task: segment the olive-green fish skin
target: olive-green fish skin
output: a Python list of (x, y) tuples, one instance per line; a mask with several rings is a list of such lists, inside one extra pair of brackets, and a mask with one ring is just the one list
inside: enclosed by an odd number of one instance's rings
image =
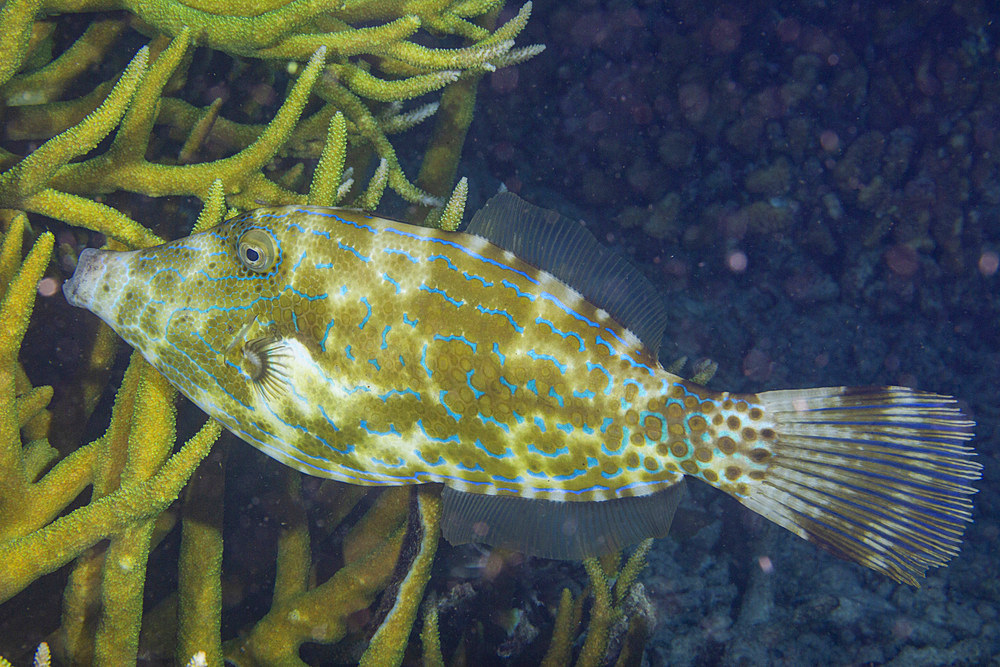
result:
[[(928, 567), (941, 565), (957, 553), (981, 466), (970, 459), (972, 426), (950, 398), (894, 386), (859, 390), (840, 387), (736, 395), (702, 388), (660, 368), (654, 353), (617, 320), (562, 281), (476, 235), (417, 227), (349, 210), (293, 205), (254, 210), (207, 231), (152, 248), (127, 253), (87, 250), (64, 290), (68, 300), (99, 315), (197, 405), (245, 441), (304, 473), (370, 486), (440, 482), (446, 484), (444, 531), (458, 542), (480, 539), (554, 557), (582, 557), (667, 530), (683, 476), (699, 477), (792, 532), (901, 581), (914, 584)], [(512, 195), (499, 195), (474, 228), (487, 234), (511, 212), (531, 223), (534, 209)], [(569, 226), (561, 236), (519, 237), (561, 239), (574, 249), (586, 246)], [(626, 284), (642, 277), (601, 271)], [(533, 512), (538, 520), (525, 527), (523, 512)], [(635, 315), (635, 298), (620, 312)], [(639, 314), (636, 326), (651, 330)]]
[[(463, 490), (563, 500), (590, 500), (641, 494), (678, 482), (682, 471), (739, 489), (762, 464), (742, 442), (747, 427), (767, 436), (769, 425), (752, 399), (708, 392), (662, 370), (636, 337), (565, 284), (475, 236), (410, 226), (353, 211), (289, 207), (257, 210), (203, 233), (133, 253), (106, 254), (101, 285), (84, 305), (106, 320), (187, 396), (240, 437), (302, 472), (354, 483), (379, 485), (439, 481)], [(252, 229), (268, 234), (275, 248), (274, 264), (264, 274), (250, 270), (238, 256), (239, 239)], [(271, 359), (273, 377), (262, 383), (254, 359), (263, 350)], [(715, 469), (714, 454), (726, 452), (727, 468)]]

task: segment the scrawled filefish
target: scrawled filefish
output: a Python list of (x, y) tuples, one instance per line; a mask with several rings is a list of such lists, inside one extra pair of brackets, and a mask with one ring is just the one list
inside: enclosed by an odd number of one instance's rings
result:
[(98, 314), (196, 404), (243, 440), (304, 473), (361, 485), (444, 484), (444, 534), (455, 543), (478, 541), (554, 558), (577, 558), (614, 549), (668, 530), (685, 476), (698, 477), (794, 533), (906, 583), (956, 554), (981, 466), (970, 460), (972, 425), (951, 398), (898, 387), (855, 389), (842, 387), (740, 394), (709, 390), (663, 370), (656, 356), (667, 313), (641, 273), (603, 247), (580, 226), (504, 193), (489, 201), (462, 234), (417, 227), (352, 210), (304, 206), (262, 208), (241, 215), (213, 229), (152, 248), (125, 253), (86, 249), (64, 291), (69, 302)]

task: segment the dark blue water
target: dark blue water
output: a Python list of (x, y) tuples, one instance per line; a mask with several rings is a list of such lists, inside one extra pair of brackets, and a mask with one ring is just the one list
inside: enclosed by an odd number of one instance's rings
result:
[(650, 664), (984, 664), (1000, 655), (997, 498), (997, 379), (1000, 368), (1000, 219), (1000, 44), (997, 7), (988, 2), (854, 2), (680, 2), (575, 2), (537, 7), (524, 37), (549, 47), (530, 63), (487, 77), (467, 152), (467, 172), (484, 197), (497, 180), (534, 202), (588, 221), (596, 232), (631, 255), (661, 287), (671, 315), (661, 359), (708, 357), (720, 363), (713, 388), (754, 390), (847, 384), (900, 384), (956, 395), (977, 422), (975, 446), (986, 469), (961, 555), (914, 590), (821, 552), (709, 488), (691, 483), (671, 537), (656, 542), (642, 581), (658, 622), (646, 654)]

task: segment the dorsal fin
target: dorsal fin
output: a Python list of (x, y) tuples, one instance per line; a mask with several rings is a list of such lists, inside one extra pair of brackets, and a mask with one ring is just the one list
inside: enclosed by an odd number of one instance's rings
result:
[(493, 197), (476, 213), (465, 231), (482, 237), (532, 265), (553, 275), (581, 293), (592, 304), (607, 311), (614, 319), (633, 332), (654, 355), (658, 352), (667, 317), (665, 308), (654, 287), (630, 262), (613, 250), (602, 245), (585, 227), (554, 212), (532, 205), (510, 192), (504, 192)]

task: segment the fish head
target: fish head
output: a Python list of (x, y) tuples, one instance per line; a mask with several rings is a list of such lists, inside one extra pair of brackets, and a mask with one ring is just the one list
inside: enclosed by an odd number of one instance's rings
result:
[(253, 360), (244, 349), (247, 342), (263, 339), (294, 323), (295, 311), (288, 292), (294, 293), (294, 267), (290, 265), (289, 241), (296, 240), (283, 223), (279, 228), (264, 209), (243, 214), (211, 229), (150, 248), (125, 252), (89, 249), (82, 251), (74, 275), (62, 287), (69, 303), (89, 310), (102, 319), (196, 403), (207, 393), (220, 393), (248, 403), (245, 387), (253, 373)]

